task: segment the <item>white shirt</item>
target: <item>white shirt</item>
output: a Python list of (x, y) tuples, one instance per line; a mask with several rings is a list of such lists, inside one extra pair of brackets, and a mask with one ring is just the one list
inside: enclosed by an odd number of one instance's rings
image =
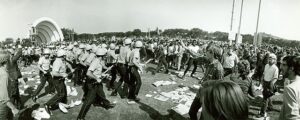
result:
[(40, 58), (38, 62), (38, 65), (40, 65), (42, 69), (46, 71), (50, 69), (50, 59), (48, 58), (47, 60), (44, 56)]
[(283, 99), (283, 106), (282, 104), (280, 115), (278, 120), (299, 120), (300, 118), (300, 84), (300, 79), (296, 80), (292, 83), (288, 85), (284, 88)]
[(275, 78), (279, 79), (278, 78), (279, 72), (278, 67), (274, 64), (270, 66), (268, 63), (266, 66), (265, 64), (264, 73), (264, 81), (268, 81), (268, 82), (273, 80)]
[[(233, 68), (235, 64), (238, 63), (238, 58), (236, 54), (232, 53), (232, 55), (230, 56), (227, 54), (226, 54), (222, 57), (224, 57), (223, 61), (224, 59), (223, 64), (223, 68)], [(236, 63), (235, 62), (236, 60)]]

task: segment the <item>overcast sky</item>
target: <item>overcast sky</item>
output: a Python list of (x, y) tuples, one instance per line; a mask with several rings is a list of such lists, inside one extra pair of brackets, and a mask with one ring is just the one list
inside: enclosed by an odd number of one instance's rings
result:
[[(174, 28), (184, 28), (188, 29), (196, 27), (210, 32), (219, 31), (229, 32), (232, 6), (232, 0), (0, 0), (0, 40), (10, 37), (14, 38), (27, 36), (30, 23), (41, 17), (49, 17), (56, 21), (60, 27), (74, 28), (77, 33), (90, 33), (109, 32), (128, 31), (139, 27), (143, 32), (149, 28), (154, 30), (157, 27), (161, 29)], [(300, 0), (262, 0), (262, 5), (259, 29), (260, 32), (264, 32), (287, 39), (300, 40)], [(255, 31), (257, 13), (259, 0), (244, 0), (243, 18), (241, 32), (253, 34)], [(241, 0), (237, 0), (236, 5), (235, 21), (234, 30), (237, 31), (237, 26)]]

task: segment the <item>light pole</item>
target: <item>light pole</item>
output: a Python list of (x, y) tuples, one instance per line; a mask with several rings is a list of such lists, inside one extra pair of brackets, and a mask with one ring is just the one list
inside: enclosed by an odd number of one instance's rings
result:
[(242, 0), (240, 13), (240, 17), (239, 24), (237, 37), (236, 42), (237, 45), (238, 43), (237, 44), (238, 41), (237, 40), (239, 39), (241, 26), (242, 18), (243, 10), (243, 6), (244, 0)]
[[(258, 28), (260, 15), (261, 5), (261, 0), (259, 0), (259, 6), (257, 19), (256, 30), (253, 43), (254, 43), (255, 48), (256, 48), (257, 44), (258, 40), (257, 42), (258, 38)], [(256, 50), (257, 49), (255, 49), (255, 50)]]
[[(231, 18), (230, 29), (230, 33), (229, 34), (233, 33), (232, 32), (233, 24), (234, 12), (235, 4), (235, 0), (233, 0), (232, 11)], [(229, 44), (232, 45), (232, 39), (230, 37), (229, 41)]]

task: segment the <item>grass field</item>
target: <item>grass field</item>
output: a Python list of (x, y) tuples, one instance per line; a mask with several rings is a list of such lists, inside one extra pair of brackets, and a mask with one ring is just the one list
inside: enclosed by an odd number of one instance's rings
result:
[[(173, 79), (177, 84), (165, 86), (156, 87), (152, 85), (155, 81), (164, 80), (172, 81), (172, 78), (170, 74), (157, 73), (156, 75), (152, 75), (151, 72), (141, 74), (142, 78), (142, 85), (141, 90), (139, 96), (141, 99), (140, 103), (131, 105), (127, 105), (127, 99), (121, 99), (120, 96), (110, 96), (111, 91), (107, 91), (107, 88), (104, 89), (107, 97), (111, 102), (116, 102), (116, 107), (112, 109), (107, 110), (101, 107), (96, 107), (92, 106), (87, 114), (86, 119), (89, 120), (152, 120), (177, 120), (188, 119), (188, 114), (182, 116), (176, 113), (170, 109), (178, 104), (169, 100), (165, 102), (157, 100), (152, 97), (146, 97), (145, 94), (150, 94), (154, 95), (164, 91), (168, 92), (176, 89), (180, 87), (185, 86), (189, 87), (193, 85), (198, 83), (198, 80), (187, 76), (184, 80), (177, 78)], [(80, 111), (81, 105), (71, 108), (67, 114), (62, 113), (59, 109), (53, 111), (53, 114), (50, 119), (53, 120), (75, 120)], [(273, 120), (277, 118), (279, 114), (282, 102), (282, 94), (278, 94), (273, 97), (274, 106), (275, 110), (267, 113), (269, 114), (271, 120)], [(261, 104), (262, 98), (257, 98), (251, 102), (250, 110), (250, 114), (249, 118), (252, 119), (253, 115), (258, 114)], [(68, 100), (80, 100), (82, 97), (82, 91), (81, 87), (75, 87), (79, 94), (76, 96), (72, 96), (68, 97)], [(53, 96), (50, 95), (44, 95), (36, 101), (42, 105)], [(22, 99), (25, 105), (30, 105), (34, 103), (29, 96), (22, 96)], [(28, 83), (31, 87), (26, 90), (27, 94), (31, 92), (34, 85), (37, 85), (37, 80), (35, 79), (32, 81), (28, 81)], [(29, 66), (31, 67), (22, 68), (22, 72), (34, 71), (38, 70), (35, 65)], [(24, 77), (34, 78), (37, 76), (37, 72), (32, 73), (34, 74), (28, 75), (24, 75)], [(196, 76), (200, 76), (204, 73), (198, 71)], [(149, 69), (157, 66), (154, 65), (149, 65)], [(195, 92), (197, 90), (190, 89), (191, 92)], [(67, 85), (72, 86), (72, 83), (67, 83)], [(19, 87), (23, 90), (23, 86)], [(44, 92), (42, 90), (41, 94)]]

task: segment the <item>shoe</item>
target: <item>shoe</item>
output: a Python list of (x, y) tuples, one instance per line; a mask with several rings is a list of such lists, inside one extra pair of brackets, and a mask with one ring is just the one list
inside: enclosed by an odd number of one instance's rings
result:
[(115, 107), (117, 105), (113, 103), (110, 103), (107, 105), (102, 106), (107, 110)]
[(45, 109), (48, 114), (52, 115), (52, 113), (48, 105), (45, 105)]
[(32, 96), (32, 98), (30, 99), (32, 99), (35, 104), (37, 99), (38, 99), (37, 96)]
[(136, 97), (134, 100), (134, 101), (139, 102), (140, 100), (141, 99)]
[(194, 78), (194, 75), (193, 74), (189, 75), (193, 78)]
[(111, 95), (112, 96), (117, 96), (117, 93), (116, 92), (112, 92)]
[(137, 103), (133, 100), (131, 99), (126, 102), (129, 104), (135, 104)]

